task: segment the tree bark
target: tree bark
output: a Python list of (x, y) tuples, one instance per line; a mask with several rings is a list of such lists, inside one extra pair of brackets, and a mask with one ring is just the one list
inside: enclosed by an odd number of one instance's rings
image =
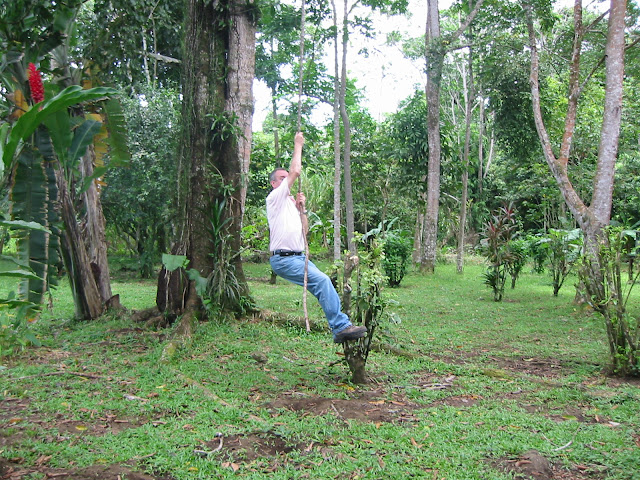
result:
[(568, 173), (568, 165), (573, 136), (575, 131), (579, 97), (581, 90), (579, 77), (583, 29), (581, 0), (576, 0), (574, 8), (574, 39), (570, 69), (569, 94), (564, 133), (557, 159), (554, 153), (550, 138), (543, 121), (539, 88), (539, 61), (531, 7), (527, 7), (527, 15), (531, 52), (531, 67), (530, 80), (535, 123), (547, 163), (556, 181), (568, 207), (585, 235), (587, 246), (594, 254), (598, 247), (600, 232), (609, 223), (612, 203), (613, 186), (621, 120), (624, 61), (624, 17), (626, 10), (626, 0), (612, 0), (609, 18), (609, 28), (605, 53), (606, 81), (604, 107), (596, 174), (594, 180), (594, 189), (589, 206), (582, 200), (570, 181)]
[(344, 0), (344, 15), (342, 29), (342, 55), (340, 95), (340, 113), (342, 121), (344, 133), (343, 161), (344, 173), (345, 215), (348, 249), (351, 255), (357, 254), (354, 238), (355, 228), (353, 195), (352, 186), (350, 153), (351, 151), (351, 133), (349, 116), (347, 111), (346, 100), (347, 66), (347, 56), (349, 36), (348, 29), (349, 25), (348, 6), (348, 0)]
[[(252, 83), (254, 75), (255, 41), (254, 7), (252, 2), (244, 3), (234, 0), (227, 2), (206, 2), (202, 0), (188, 0), (184, 44), (183, 79), (183, 132), (179, 151), (178, 210), (181, 221), (177, 242), (171, 251), (175, 254), (186, 255), (191, 269), (196, 269), (204, 279), (212, 272), (215, 260), (211, 254), (212, 239), (206, 226), (211, 224), (211, 211), (216, 202), (226, 201), (223, 217), (228, 221), (225, 228), (232, 255), (230, 261), (242, 293), (249, 293), (239, 253), (243, 212), (246, 195), (246, 183), (250, 157), (252, 105)], [(171, 276), (180, 277), (183, 273), (177, 270), (159, 278), (159, 287), (173, 286), (162, 299), (167, 308), (181, 305), (189, 313), (182, 320), (190, 323), (192, 314), (197, 312), (203, 307), (191, 281), (185, 285), (180, 280), (172, 281)], [(190, 326), (183, 331), (193, 331)]]
[(341, 188), (342, 170), (340, 142), (340, 79), (339, 60), (338, 35), (337, 12), (335, 4), (335, 0), (331, 0), (333, 12), (334, 38), (334, 90), (333, 113), (333, 140), (334, 162), (333, 223), (334, 227), (333, 242), (333, 259), (335, 263), (340, 260), (342, 255), (341, 240)]
[[(441, 144), (440, 135), (440, 85), (445, 56), (448, 51), (444, 46), (440, 31), (438, 0), (427, 0), (426, 45), (425, 51), (427, 79), (426, 86), (428, 141), (427, 205), (425, 217), (425, 226), (422, 241), (422, 251), (420, 257), (420, 271), (428, 273), (433, 273), (435, 269), (437, 246), (437, 236), (440, 188)], [(478, 0), (470, 13), (457, 31), (447, 37), (447, 44), (451, 44), (466, 30), (477, 14), (484, 0)]]
[(428, 11), (426, 37), (427, 78), (426, 87), (428, 142), (427, 202), (420, 261), (420, 271), (433, 274), (435, 268), (437, 244), (437, 233), (439, 206), (440, 184), (441, 145), (440, 136), (440, 87), (445, 51), (440, 43), (440, 27), (438, 5), (438, 0), (427, 0)]
[[(99, 193), (95, 182), (92, 182), (83, 195), (83, 201), (85, 212), (82, 228), (88, 257), (94, 272), (96, 284), (103, 303), (107, 304), (113, 296), (110, 281), (110, 273), (107, 256), (107, 247), (105, 231), (106, 222), (103, 213)], [(95, 153), (93, 147), (90, 147), (80, 161), (80, 170), (83, 178), (89, 178), (94, 173)]]
[(64, 228), (61, 235), (63, 259), (68, 273), (71, 288), (74, 294), (75, 314), (77, 318), (85, 320), (98, 318), (104, 311), (104, 304), (97, 286), (85, 245), (77, 220), (75, 209), (69, 194), (69, 188), (62, 172), (59, 168), (56, 172), (56, 181), (58, 186), (61, 215), (64, 224)]
[(468, 182), (469, 174), (468, 170), (469, 164), (471, 128), (472, 104), (475, 95), (474, 90), (472, 49), (470, 49), (468, 60), (468, 83), (467, 80), (467, 72), (464, 72), (463, 85), (464, 83), (465, 113), (465, 136), (463, 156), (462, 188), (459, 221), (458, 243), (457, 254), (457, 273), (463, 273), (464, 267), (464, 252), (466, 233), (468, 193)]

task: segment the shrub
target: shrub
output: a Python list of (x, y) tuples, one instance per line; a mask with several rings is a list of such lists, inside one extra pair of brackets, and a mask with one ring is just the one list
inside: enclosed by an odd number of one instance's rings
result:
[(394, 287), (399, 286), (406, 273), (411, 259), (412, 247), (412, 241), (404, 231), (393, 230), (386, 233), (383, 246), (384, 256), (382, 262), (383, 269), (387, 277), (389, 286)]

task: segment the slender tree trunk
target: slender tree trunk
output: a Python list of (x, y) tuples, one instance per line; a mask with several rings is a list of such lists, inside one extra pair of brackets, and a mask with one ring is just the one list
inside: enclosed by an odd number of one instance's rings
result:
[(341, 240), (341, 190), (342, 170), (340, 140), (340, 84), (338, 26), (337, 12), (335, 0), (331, 0), (333, 14), (334, 36), (334, 90), (333, 113), (333, 140), (334, 162), (333, 209), (333, 223), (334, 227), (333, 242), (333, 256), (334, 262), (339, 261), (342, 255)]
[(621, 354), (628, 351), (629, 345), (612, 328), (614, 319), (622, 326), (627, 324), (623, 306), (616, 297), (615, 287), (609, 295), (607, 287), (613, 287), (610, 277), (612, 273), (610, 268), (605, 268), (607, 262), (602, 254), (608, 246), (608, 237), (603, 228), (609, 224), (611, 211), (615, 169), (621, 122), (624, 65), (626, 0), (611, 0), (610, 5), (605, 60), (606, 78), (604, 104), (596, 173), (594, 180), (593, 194), (587, 206), (569, 180), (568, 168), (573, 136), (575, 132), (579, 97), (581, 93), (580, 78), (580, 67), (582, 38), (584, 31), (582, 20), (582, 4), (580, 0), (576, 0), (574, 7), (574, 39), (570, 67), (569, 92), (563, 137), (557, 158), (542, 117), (539, 84), (539, 60), (531, 5), (525, 5), (531, 52), (531, 66), (530, 79), (534, 117), (545, 158), (568, 207), (585, 236), (585, 254), (586, 258), (581, 276), (583, 283), (580, 290), (585, 290), (587, 301), (603, 315), (607, 328), (611, 357), (614, 368), (627, 369), (632, 363), (625, 363)]
[[(437, 246), (437, 236), (440, 188), (441, 143), (440, 138), (440, 85), (444, 60), (447, 50), (441, 37), (438, 4), (438, 0), (427, 0), (426, 45), (425, 53), (427, 78), (426, 87), (428, 139), (428, 149), (427, 204), (420, 262), (420, 268), (422, 272), (433, 273), (435, 269)], [(477, 14), (484, 0), (478, 0), (469, 14), (457, 31), (447, 37), (447, 44), (452, 44), (466, 30)]]
[(435, 268), (437, 245), (437, 233), (440, 190), (440, 174), (441, 152), (440, 127), (440, 87), (445, 51), (440, 42), (440, 29), (438, 5), (437, 0), (427, 0), (428, 15), (427, 20), (426, 42), (427, 74), (426, 90), (427, 112), (428, 144), (427, 202), (425, 217), (425, 225), (422, 240), (422, 250), (420, 260), (420, 268), (422, 272), (433, 273)]
[(478, 174), (477, 178), (478, 186), (478, 195), (481, 199), (483, 191), (483, 181), (484, 173), (483, 175), (484, 163), (484, 125), (485, 119), (484, 102), (484, 98), (481, 91), (480, 94), (479, 108), (478, 135)]
[(465, 134), (463, 158), (462, 187), (459, 221), (458, 243), (457, 256), (457, 273), (463, 273), (464, 265), (464, 250), (465, 244), (467, 216), (469, 164), (471, 128), (472, 104), (475, 95), (474, 91), (472, 61), (472, 50), (470, 49), (468, 60), (468, 85), (466, 74), (463, 80), (464, 85), (465, 111)]
[(346, 101), (347, 65), (347, 55), (349, 35), (348, 32), (349, 23), (348, 18), (348, 0), (344, 0), (344, 12), (342, 38), (342, 56), (341, 75), (340, 98), (340, 111), (344, 132), (343, 165), (344, 163), (344, 184), (346, 219), (347, 243), (349, 251), (352, 255), (356, 255), (356, 247), (354, 239), (355, 228), (354, 215), (354, 208), (352, 186), (350, 153), (351, 149), (351, 136), (350, 121), (347, 110)]

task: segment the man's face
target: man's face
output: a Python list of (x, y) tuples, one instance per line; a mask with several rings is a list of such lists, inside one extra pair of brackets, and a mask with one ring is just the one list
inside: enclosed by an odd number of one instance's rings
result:
[(278, 170), (275, 175), (276, 179), (270, 182), (273, 188), (275, 189), (279, 187), (281, 185), (282, 181), (286, 179), (289, 175), (289, 173), (285, 170)]

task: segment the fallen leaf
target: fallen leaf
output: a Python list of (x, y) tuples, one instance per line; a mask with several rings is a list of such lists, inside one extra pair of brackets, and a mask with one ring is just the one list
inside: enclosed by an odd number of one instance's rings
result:
[(368, 403), (372, 404), (373, 405), (381, 405), (385, 403), (385, 401), (383, 400), (379, 400), (377, 401), (369, 401)]
[(83, 425), (76, 425), (75, 428), (76, 430), (81, 431), (85, 431), (87, 430), (87, 426)]

